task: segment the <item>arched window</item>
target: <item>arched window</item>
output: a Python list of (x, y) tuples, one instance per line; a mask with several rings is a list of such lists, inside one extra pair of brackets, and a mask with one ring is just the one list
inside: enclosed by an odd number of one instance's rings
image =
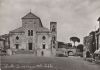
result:
[(47, 38), (44, 36), (41, 38), (44, 40)]
[(31, 30), (31, 36), (33, 36), (33, 30)]
[(33, 30), (28, 30), (28, 36), (33, 36)]
[(55, 32), (56, 30), (55, 26), (53, 26), (52, 31)]
[(19, 37), (17, 35), (16, 40), (19, 40)]
[(31, 32), (30, 34), (30, 30), (28, 30), (28, 36), (30, 36)]

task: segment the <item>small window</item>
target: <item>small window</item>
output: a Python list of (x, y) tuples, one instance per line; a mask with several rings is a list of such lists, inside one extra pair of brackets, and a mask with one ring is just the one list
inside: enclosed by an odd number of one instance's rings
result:
[(55, 41), (53, 41), (53, 44), (55, 44)]
[(53, 40), (56, 40), (56, 37), (54, 35)]
[(47, 38), (44, 36), (41, 38), (44, 40)]
[(16, 40), (19, 40), (19, 37), (17, 35)]
[(44, 54), (43, 50), (41, 53), (42, 57)]
[(33, 36), (33, 30), (31, 30), (31, 36)]
[(30, 30), (28, 30), (28, 36), (30, 36)]
[(55, 48), (55, 46), (52, 47)]

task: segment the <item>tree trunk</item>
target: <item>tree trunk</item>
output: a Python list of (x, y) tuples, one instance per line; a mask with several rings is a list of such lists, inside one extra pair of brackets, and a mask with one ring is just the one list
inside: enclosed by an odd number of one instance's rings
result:
[(74, 48), (75, 46), (75, 41), (74, 43)]

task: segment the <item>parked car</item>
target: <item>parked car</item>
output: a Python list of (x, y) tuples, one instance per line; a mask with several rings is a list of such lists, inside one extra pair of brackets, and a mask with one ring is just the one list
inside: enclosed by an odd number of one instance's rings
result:
[(59, 57), (68, 57), (68, 54), (66, 49), (65, 48), (61, 48), (57, 50), (57, 54), (55, 54)]
[(0, 56), (6, 56), (7, 55), (6, 50), (0, 50)]

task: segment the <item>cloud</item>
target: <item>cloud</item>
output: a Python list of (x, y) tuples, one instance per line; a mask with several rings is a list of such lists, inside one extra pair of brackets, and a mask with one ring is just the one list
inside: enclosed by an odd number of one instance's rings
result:
[(27, 14), (30, 10), (31, 8), (31, 11), (41, 18), (43, 25), (49, 28), (49, 25), (50, 21), (57, 21), (58, 25), (58, 40), (59, 40), (67, 42), (70, 36), (75, 36), (75, 35), (81, 38), (82, 40), (83, 38), (83, 37), (87, 35), (92, 29), (93, 31), (96, 24), (98, 27), (97, 19), (100, 15), (100, 0), (0, 0), (0, 34), (3, 34), (9, 32), (9, 31), (19, 27), (21, 26), (21, 20), (20, 18)]

